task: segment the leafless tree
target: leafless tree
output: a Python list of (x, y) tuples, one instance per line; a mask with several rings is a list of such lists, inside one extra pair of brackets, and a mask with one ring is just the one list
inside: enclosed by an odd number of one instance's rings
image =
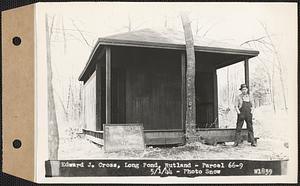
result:
[(271, 46), (273, 50), (275, 55), (275, 59), (274, 62), (277, 62), (276, 68), (277, 67), (279, 72), (279, 76), (281, 84), (282, 95), (284, 100), (284, 107), (286, 111), (288, 109), (287, 104), (286, 97), (286, 93), (285, 84), (283, 76), (283, 69), (282, 65), (278, 52), (277, 48), (274, 43), (272, 38), (268, 30), (266, 25), (260, 22), (262, 26), (263, 27), (268, 39)]
[(226, 70), (227, 84), (227, 102), (228, 100), (227, 106), (229, 107), (231, 101), (230, 96), (230, 77), (229, 79), (230, 73), (228, 66)]
[(168, 16), (166, 14), (164, 17), (164, 27), (167, 28), (168, 28)]
[(76, 29), (84, 41), (88, 47), (92, 48), (93, 46), (92, 47), (90, 43), (89, 43), (84, 35), (80, 29), (79, 29), (74, 20), (72, 20), (72, 23), (73, 25)]
[(128, 12), (127, 18), (128, 22), (127, 20), (127, 25), (126, 25), (122, 28), (126, 28), (128, 32), (130, 32), (138, 29), (143, 26), (147, 21), (148, 23), (148, 20), (144, 20), (144, 21), (138, 24), (137, 23), (133, 18), (135, 17), (133, 16), (129, 13)]
[(62, 19), (61, 25), (63, 34), (64, 43), (63, 41), (64, 45), (64, 53), (66, 53), (67, 46), (66, 33), (64, 26), (64, 18), (62, 15), (61, 19)]
[(128, 32), (132, 31), (132, 19), (130, 14), (129, 13), (127, 19), (128, 17), (128, 24), (127, 29), (128, 27)]
[(181, 19), (183, 27), (185, 37), (186, 49), (186, 59), (187, 63), (186, 80), (187, 105), (186, 114), (186, 133), (188, 138), (196, 132), (196, 115), (195, 94), (195, 57), (194, 46), (193, 35), (191, 27), (191, 23), (188, 17), (187, 12), (182, 12), (181, 15)]
[[(276, 89), (277, 89), (275, 85), (276, 83), (276, 75), (280, 76), (279, 77), (283, 99), (284, 109), (287, 110), (286, 94), (285, 83), (283, 76), (283, 67), (281, 61), (279, 57), (277, 48), (274, 43), (272, 37), (267, 28), (266, 25), (260, 22), (260, 23), (263, 28), (266, 35), (245, 41), (240, 45), (244, 45), (247, 44), (248, 46), (256, 49), (262, 51), (263, 54), (267, 56), (266, 52), (271, 53), (271, 55), (268, 55), (268, 58), (263, 58), (259, 56), (257, 58), (261, 64), (266, 74), (267, 74), (269, 86), (270, 87), (271, 99), (273, 107), (274, 112), (276, 112)], [(269, 64), (271, 65), (267, 65), (267, 63)]]
[[(67, 123), (72, 120), (73, 122), (78, 124), (82, 114), (82, 101), (81, 92), (82, 92), (81, 88), (80, 83), (75, 80), (76, 78), (72, 75), (68, 78), (63, 80), (61, 78), (57, 81), (65, 81), (67, 85), (60, 87), (63, 90), (68, 90), (63, 94), (59, 94), (58, 91), (55, 91), (55, 87), (53, 88), (55, 97), (57, 98), (58, 102), (61, 107), (63, 111), (63, 116), (62, 114), (63, 120)], [(50, 42), (63, 42), (65, 54), (67, 50), (67, 43), (71, 40), (75, 40), (81, 43), (91, 49), (92, 45), (90, 38), (88, 39), (87, 35), (91, 36), (92, 32), (86, 31), (81, 29), (76, 22), (72, 19), (67, 20), (74, 26), (71, 28), (65, 28), (65, 19), (61, 16), (61, 22), (58, 24), (58, 22), (55, 24), (53, 23), (52, 33), (57, 37), (53, 38), (50, 38)], [(57, 75), (56, 78), (60, 78)], [(56, 26), (59, 25), (61, 26), (59, 27)], [(59, 72), (56, 72), (56, 76), (57, 74)], [(92, 39), (95, 40), (95, 38)]]
[(197, 37), (199, 33), (203, 26), (200, 26), (199, 23), (199, 19), (197, 19), (196, 22), (196, 27), (195, 34)]
[(59, 139), (58, 124), (56, 114), (55, 104), (53, 92), (53, 86), (52, 82), (53, 76), (52, 78), (53, 72), (52, 73), (51, 54), (51, 47), (50, 43), (51, 41), (51, 37), (53, 32), (52, 28), (54, 23), (55, 17), (53, 17), (52, 22), (50, 26), (48, 24), (48, 15), (45, 16), (46, 32), (46, 40), (47, 58), (48, 86), (48, 143), (49, 149), (48, 147), (49, 155), (49, 159), (52, 160), (56, 160), (58, 159)]

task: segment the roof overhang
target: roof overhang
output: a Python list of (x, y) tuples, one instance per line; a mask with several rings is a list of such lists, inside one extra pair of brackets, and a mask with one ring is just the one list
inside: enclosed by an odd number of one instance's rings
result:
[[(184, 50), (186, 49), (185, 45), (181, 44), (158, 43), (142, 41), (119, 40), (115, 39), (99, 38), (98, 42), (103, 45), (124, 46), (142, 47), (153, 48), (173, 49), (178, 50)], [(235, 54), (249, 56), (253, 57), (258, 55), (259, 53), (258, 51), (252, 50), (233, 49), (229, 48), (210, 47), (204, 46), (194, 46), (195, 51), (205, 52), (218, 53), (231, 54)]]
[[(83, 81), (87, 70), (93, 66), (95, 54), (98, 52), (100, 52), (99, 56), (102, 57), (105, 52), (103, 49), (101, 51), (102, 46), (120, 46), (133, 47), (154, 48), (166, 49), (175, 50), (186, 50), (186, 46), (182, 44), (159, 43), (155, 42), (137, 41), (126, 40), (122, 40), (107, 38), (99, 38), (89, 57), (88, 61), (85, 67), (79, 77), (79, 81)], [(253, 50), (238, 49), (226, 48), (215, 47), (199, 46), (194, 46), (195, 52), (217, 53), (220, 54), (227, 54), (243, 56), (243, 58), (248, 59), (257, 56), (259, 53), (259, 51)], [(241, 57), (237, 58), (240, 59)]]

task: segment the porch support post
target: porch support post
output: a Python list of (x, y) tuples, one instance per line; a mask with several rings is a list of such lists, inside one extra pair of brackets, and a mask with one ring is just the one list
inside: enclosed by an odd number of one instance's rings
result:
[(250, 92), (249, 76), (249, 60), (247, 57), (244, 61), (245, 76), (245, 84), (246, 84), (248, 88), (248, 92)]
[(185, 52), (182, 52), (181, 55), (181, 112), (182, 124), (182, 128), (184, 131), (185, 133), (186, 127), (186, 57)]
[(219, 124), (218, 109), (218, 85), (217, 72), (216, 67), (213, 72), (213, 76), (214, 92), (214, 119), (216, 122), (214, 127), (217, 128), (219, 128)]
[(111, 122), (111, 49), (110, 47), (106, 47), (106, 124), (112, 123)]

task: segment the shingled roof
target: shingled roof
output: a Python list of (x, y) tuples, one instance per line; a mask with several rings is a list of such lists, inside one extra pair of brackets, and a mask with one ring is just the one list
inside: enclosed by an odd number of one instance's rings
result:
[[(98, 49), (102, 46), (131, 46), (135, 47), (158, 48), (167, 49), (186, 50), (185, 43), (184, 32), (176, 31), (172, 29), (164, 29), (160, 30), (148, 29), (142, 29), (140, 30), (132, 31), (99, 38), (94, 48), (84, 69), (79, 78), (80, 81), (82, 77), (87, 69), (90, 65), (94, 55)], [(196, 52), (206, 52), (217, 53), (230, 54), (243, 55), (249, 58), (257, 56), (260, 52), (239, 46), (232, 45), (227, 43), (194, 36), (194, 48)]]
[[(173, 49), (178, 49), (185, 50), (185, 43), (184, 32), (176, 31), (172, 29), (163, 29), (159, 30), (147, 29), (140, 30), (134, 31), (113, 35), (101, 38), (99, 38), (98, 43), (105, 45), (124, 45), (131, 46), (129, 45), (144, 47), (166, 48)], [(208, 39), (201, 37), (194, 36), (194, 43), (195, 51), (212, 52), (230, 53), (247, 55), (254, 56), (258, 55), (258, 51), (253, 50), (239, 46), (232, 45), (227, 43)]]

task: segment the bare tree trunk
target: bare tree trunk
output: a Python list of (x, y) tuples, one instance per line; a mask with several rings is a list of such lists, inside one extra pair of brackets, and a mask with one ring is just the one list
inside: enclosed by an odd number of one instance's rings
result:
[(199, 25), (199, 20), (197, 20), (196, 25), (196, 30), (195, 35), (197, 36), (200, 30)]
[[(275, 102), (273, 92), (273, 80), (271, 75), (269, 71), (269, 68), (265, 65), (263, 61), (259, 61), (262, 63), (263, 67), (264, 70), (267, 75), (268, 82), (268, 86), (271, 96), (271, 102), (273, 103), (271, 103), (273, 107), (274, 113), (276, 109), (275, 106)], [(269, 100), (267, 103), (269, 104)]]
[(288, 108), (287, 106), (286, 95), (285, 90), (286, 92), (285, 87), (285, 82), (284, 84), (282, 69), (281, 63), (278, 59), (279, 69), (279, 77), (281, 82), (281, 86), (284, 102), (284, 107), (286, 112)]
[(48, 142), (49, 160), (56, 160), (58, 159), (59, 139), (58, 126), (55, 107), (54, 97), (53, 92), (52, 75), (51, 54), (51, 46), (50, 46), (52, 30), (54, 21), (54, 17), (52, 21), (51, 28), (49, 29), (48, 21), (48, 17), (47, 14), (45, 18), (46, 28), (46, 39), (47, 59), (47, 72), (48, 78), (47, 76), (48, 84)]
[(194, 44), (193, 37), (190, 20), (189, 19), (186, 13), (182, 13), (181, 15), (181, 19), (184, 31), (186, 45), (187, 61), (187, 71), (186, 78), (187, 85), (186, 83), (187, 99), (186, 120), (186, 132), (187, 138), (191, 137), (196, 131), (196, 114), (195, 93), (195, 59)]
[(164, 20), (164, 27), (167, 28), (168, 28), (168, 19), (167, 15), (165, 15)]
[(275, 78), (275, 65), (273, 62), (272, 67), (272, 101), (274, 113), (276, 113), (276, 108), (275, 93), (275, 82), (274, 84)]
[(54, 92), (56, 95), (56, 96), (58, 99), (61, 105), (64, 112), (64, 116), (66, 121), (70, 120), (69, 119), (67, 109), (65, 107), (62, 99), (58, 93), (54, 91)]
[(64, 45), (64, 53), (66, 53), (67, 46), (66, 35), (64, 25), (64, 18), (62, 15), (62, 24), (61, 22), (62, 26), (61, 24), (62, 28), (63, 35), (64, 43), (63, 41)]
[(132, 31), (132, 21), (131, 16), (132, 15), (128, 14), (128, 32)]
[[(269, 33), (268, 29), (267, 28), (264, 24), (261, 23), (261, 24), (263, 27), (266, 33), (272, 47), (273, 48), (276, 59), (277, 60), (272, 60), (274, 61), (272, 62), (275, 63), (277, 61), (278, 64), (277, 67), (279, 71), (279, 76), (281, 85), (282, 93), (284, 100), (284, 107), (287, 112), (288, 107), (287, 109), (287, 105), (286, 98), (285, 88), (285, 84), (283, 79), (282, 66), (277, 50), (277, 49), (274, 44), (272, 38)], [(273, 69), (274, 68), (274, 64), (273, 63), (273, 65)], [(274, 106), (274, 110), (275, 112), (275, 108)], [(274, 74), (274, 71), (273, 72)]]
[(231, 100), (230, 97), (231, 99), (230, 94), (230, 90), (229, 75), (229, 69), (227, 66), (227, 72), (226, 70), (227, 74), (226, 73), (227, 77), (227, 97), (228, 101), (227, 99), (228, 103), (227, 101), (227, 106), (229, 109)]

